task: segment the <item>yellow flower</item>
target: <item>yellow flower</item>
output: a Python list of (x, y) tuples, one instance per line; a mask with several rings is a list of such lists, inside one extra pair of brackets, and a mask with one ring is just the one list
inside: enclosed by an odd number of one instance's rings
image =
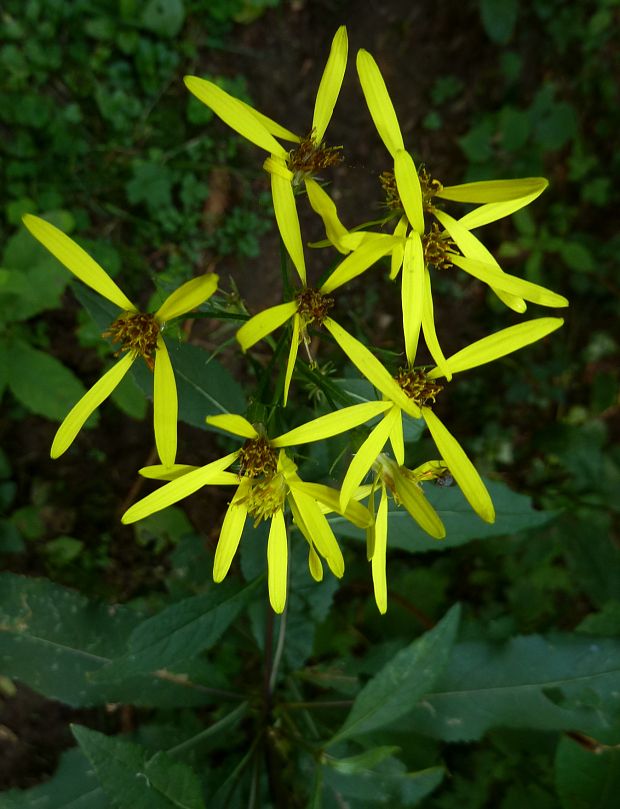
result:
[[(212, 82), (189, 75), (184, 80), (187, 88), (229, 126), (248, 140), (269, 153), (263, 167), (271, 174), (271, 185), (275, 215), (282, 239), (302, 282), (306, 281), (306, 273), (300, 228), (294, 197), (294, 189), (323, 169), (340, 161), (341, 156), (338, 148), (327, 146), (323, 139), (341, 87), (347, 61), (348, 43), (346, 28), (341, 25), (333, 39), (329, 56), (318, 88), (310, 132), (304, 137), (295, 134), (224, 91)], [(294, 149), (287, 151), (275, 138), (298, 143)]]
[[(493, 522), (495, 518), (494, 508), (487, 490), (478, 473), (460, 445), (430, 407), (442, 389), (436, 379), (485, 364), (515, 351), (548, 335), (564, 323), (560, 318), (540, 318), (509, 327), (475, 342), (445, 360), (446, 369), (437, 368), (429, 370), (410, 368), (400, 369), (395, 379), (373, 356), (373, 361), (381, 366), (381, 373), (375, 368), (371, 376), (366, 373), (368, 350), (350, 335), (341, 339), (341, 344), (351, 360), (392, 405), (368, 436), (355, 455), (344, 478), (341, 489), (340, 504), (344, 508), (389, 439), (398, 464), (404, 465), (404, 448), (402, 411), (415, 418), (423, 418), (447, 467), (473, 509), (485, 522)], [(400, 400), (393, 396), (394, 385), (408, 402), (408, 408), (403, 408)]]
[[(315, 419), (272, 440), (240, 415), (220, 415), (206, 418), (209, 424), (244, 439), (244, 445), (238, 450), (201, 468), (177, 465), (171, 469), (151, 467), (140, 471), (147, 476), (166, 479), (171, 481), (133, 505), (121, 518), (124, 523), (134, 522), (183, 499), (206, 485), (221, 484), (237, 484), (237, 489), (231, 500), (222, 525), (215, 556), (213, 574), (215, 582), (222, 581), (229, 569), (237, 549), (246, 519), (249, 515), (256, 524), (265, 518), (271, 520), (267, 550), (269, 595), (274, 611), (281, 612), (285, 605), (288, 555), (284, 508), (288, 504), (296, 524), (309, 544), (309, 569), (316, 581), (322, 578), (321, 555), (335, 576), (341, 577), (344, 571), (344, 562), (341, 551), (319, 504), (332, 508), (360, 527), (367, 528), (372, 518), (367, 509), (354, 501), (341, 510), (338, 492), (321, 484), (303, 482), (296, 473), (296, 466), (284, 452), (285, 447), (321, 440), (346, 431), (384, 412), (391, 404), (383, 402), (373, 402), (353, 406)], [(240, 462), (238, 476), (225, 471), (236, 461)]]
[(447, 467), (440, 461), (427, 462), (414, 470), (409, 470), (381, 452), (373, 464), (375, 478), (371, 488), (369, 504), (372, 513), (374, 513), (374, 491), (380, 487), (380, 500), (375, 519), (367, 530), (367, 557), (371, 564), (375, 600), (379, 610), (383, 615), (387, 609), (386, 555), (388, 532), (388, 492), (396, 503), (403, 506), (424, 531), (434, 538), (443, 539), (446, 534), (445, 527), (431, 504), (427, 500), (419, 483), (423, 480), (427, 480), (441, 477)]
[(207, 300), (217, 289), (218, 275), (209, 273), (189, 281), (170, 294), (154, 314), (141, 313), (103, 269), (78, 244), (57, 228), (41, 218), (28, 214), (23, 217), (23, 222), (32, 235), (79, 279), (118, 307), (122, 311), (104, 334), (121, 345), (122, 358), (82, 397), (65, 418), (55, 436), (51, 450), (51, 458), (57, 458), (66, 451), (89, 416), (112, 392), (138, 357), (142, 356), (150, 369), (154, 372), (154, 430), (157, 449), (160, 459), (165, 466), (174, 465), (177, 441), (177, 391), (171, 362), (162, 334), (166, 322), (185, 314)]
[(394, 237), (382, 234), (368, 234), (368, 237), (359, 250), (344, 259), (320, 288), (316, 289), (305, 286), (296, 293), (294, 300), (268, 308), (249, 319), (238, 331), (236, 336), (244, 352), (259, 341), (292, 318), (293, 322), (291, 342), (285, 375), (283, 397), (283, 402), (286, 407), (290, 384), (298, 352), (299, 343), (303, 342), (310, 360), (312, 362), (308, 329), (311, 324), (317, 327), (323, 325), (334, 302), (331, 293), (345, 283), (363, 272), (393, 247)]

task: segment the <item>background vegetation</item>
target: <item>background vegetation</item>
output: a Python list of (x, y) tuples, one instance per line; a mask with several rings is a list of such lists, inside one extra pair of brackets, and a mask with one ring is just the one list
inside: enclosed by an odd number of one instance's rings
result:
[[(620, 787), (620, 635), (618, 250), (619, 4), (616, 0), (469, 0), (461, 3), (391, 0), (361, 14), (355, 2), (251, 0), (5, 0), (0, 11), (0, 158), (1, 162), (0, 377), (2, 404), (0, 475), (0, 691), (0, 808), (83, 807), (408, 806), (529, 809), (613, 807)], [(296, 131), (306, 126), (328, 43), (340, 23), (347, 23), (351, 45), (373, 51), (383, 69), (415, 157), (446, 181), (544, 174), (551, 187), (535, 204), (485, 233), (509, 270), (570, 297), (565, 327), (539, 346), (459, 380), (443, 412), (491, 483), (500, 518), (492, 530), (462, 512), (454, 488), (432, 492), (441, 511), (457, 511), (441, 551), (407, 530), (390, 536), (388, 616), (378, 616), (361, 545), (345, 539), (347, 574), (343, 583), (309, 584), (302, 559), (295, 560), (287, 622), (271, 619), (259, 575), (264, 566), (261, 540), (248, 533), (235, 577), (215, 590), (210, 581), (213, 550), (227, 495), (203, 495), (127, 529), (117, 518), (142, 490), (135, 471), (153, 458), (145, 375), (129, 379), (65, 458), (51, 463), (47, 454), (59, 419), (112, 356), (100, 339), (102, 314), (85, 291), (65, 294), (71, 278), (19, 225), (24, 212), (42, 213), (80, 241), (140, 304), (207, 269), (217, 269), (225, 294), (184, 332), (176, 360), (184, 410), (179, 459), (197, 463), (222, 447), (202, 426), (216, 398), (242, 413), (256, 380), (238, 361), (230, 319), (244, 298), (250, 311), (279, 299), (279, 253), (267, 189), (254, 149), (240, 142), (187, 93), (180, 79), (186, 72), (209, 77)], [(359, 209), (360, 187), (372, 200), (385, 159), (351, 70), (333, 124), (333, 141), (345, 144), (347, 159), (333, 177), (345, 223), (372, 218)], [(451, 350), (507, 324), (482, 287), (446, 274), (438, 285), (445, 298), (437, 318)], [(378, 272), (349, 291), (360, 335), (370, 330), (387, 351), (398, 348), (398, 321), (386, 306), (384, 281)], [(321, 405), (321, 386), (310, 376), (298, 403), (309, 416)], [(318, 449), (305, 460), (308, 475), (337, 461), (338, 448), (327, 458)], [(219, 355), (197, 374), (197, 358)], [(368, 704), (378, 719), (358, 719)]]

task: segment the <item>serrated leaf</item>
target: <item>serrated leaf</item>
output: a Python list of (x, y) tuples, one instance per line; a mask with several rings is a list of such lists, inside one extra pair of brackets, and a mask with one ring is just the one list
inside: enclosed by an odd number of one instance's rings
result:
[[(86, 389), (75, 375), (52, 356), (36, 349), (21, 341), (13, 341), (8, 351), (8, 386), (15, 397), (31, 412), (53, 420), (61, 421), (73, 406), (85, 393)], [(93, 414), (93, 423), (97, 421), (97, 414)]]
[(346, 775), (350, 775), (365, 770), (371, 769), (385, 759), (398, 752), (400, 748), (393, 746), (382, 746), (369, 749), (357, 755), (339, 759), (330, 757), (325, 760), (326, 765), (337, 771)]
[(471, 741), (481, 738), (490, 728), (505, 727), (548, 731), (577, 729), (592, 733), (617, 724), (620, 714), (620, 640), (567, 635), (548, 638), (535, 635), (515, 638), (504, 644), (477, 642), (459, 643), (454, 647), (447, 666), (432, 690), (399, 727), (447, 741)]
[(140, 18), (143, 27), (162, 37), (169, 38), (175, 37), (180, 31), (183, 25), (185, 18), (185, 8), (183, 0), (149, 0), (146, 4)]
[(76, 707), (116, 702), (174, 707), (201, 705), (212, 701), (212, 697), (192, 686), (188, 678), (167, 679), (139, 676), (127, 679), (121, 683), (94, 683), (91, 678), (99, 669), (124, 653), (128, 637), (141, 617), (128, 608), (91, 602), (82, 595), (43, 579), (33, 579), (5, 573), (0, 575), (0, 669), (4, 675), (18, 679), (45, 696)]
[(48, 781), (29, 789), (23, 790), (13, 789), (0, 795), (0, 809), (110, 809), (110, 802), (100, 786), (89, 762), (79, 749), (75, 748), (63, 753), (58, 767), (54, 775)]
[[(555, 517), (553, 513), (534, 510), (530, 497), (514, 492), (501, 483), (484, 479), (495, 507), (496, 521), (490, 524), (484, 522), (473, 512), (457, 485), (446, 487), (431, 483), (422, 484), (424, 494), (436, 510), (446, 529), (446, 538), (440, 541), (431, 538), (420, 528), (406, 511), (390, 500), (388, 514), (388, 548), (398, 548), (415, 552), (441, 551), (462, 545), (474, 540), (511, 535), (543, 525)], [(351, 537), (365, 540), (365, 534), (341, 516), (330, 516), (329, 521), (335, 533), (341, 537)]]
[(328, 744), (364, 734), (389, 724), (409, 710), (432, 688), (447, 662), (449, 654), (455, 639), (460, 616), (460, 607), (456, 604), (434, 628), (397, 653), (360, 691), (343, 725)]
[(560, 741), (557, 749), (555, 763), (555, 779), (557, 792), (563, 809), (616, 809), (620, 792), (620, 749), (608, 749), (594, 750), (585, 748), (572, 739), (564, 736)]
[(73, 725), (72, 731), (82, 750), (94, 767), (98, 779), (106, 793), (118, 809), (205, 809), (201, 787), (197, 776), (187, 765), (175, 762), (162, 751), (150, 760), (148, 750), (133, 743), (105, 735), (81, 726)]
[(113, 681), (145, 673), (166, 669), (195, 656), (214, 645), (253, 597), (260, 578), (241, 589), (231, 582), (215, 585), (205, 594), (194, 596), (172, 605), (138, 625), (130, 635), (127, 653), (99, 672), (94, 679), (102, 681)]
[(348, 799), (346, 805), (362, 809), (384, 806), (412, 807), (417, 805), (439, 785), (445, 776), (444, 767), (433, 767), (416, 772), (407, 772), (405, 765), (398, 759), (391, 757), (381, 762), (373, 769), (360, 770), (352, 777), (328, 768), (323, 769), (325, 786)]

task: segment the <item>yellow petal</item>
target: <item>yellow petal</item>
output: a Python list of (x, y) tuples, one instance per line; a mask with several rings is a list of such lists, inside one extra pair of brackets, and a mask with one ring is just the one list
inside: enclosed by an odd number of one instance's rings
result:
[(451, 373), (437, 338), (434, 320), (433, 304), (430, 280), (430, 274), (427, 268), (425, 268), (424, 294), (422, 318), (422, 327), (425, 340), (430, 353), (436, 363), (448, 380), (451, 380)]
[(344, 511), (340, 509), (339, 491), (323, 484), (313, 483), (307, 483), (302, 481), (294, 482), (294, 488), (312, 497), (329, 511), (339, 513), (356, 526), (362, 528), (367, 528), (372, 521), (372, 517), (368, 509), (352, 498)]
[(425, 289), (425, 277), (424, 256), (421, 238), (417, 231), (412, 231), (407, 239), (404, 253), (401, 296), (404, 337), (406, 354), (409, 365), (414, 366), (417, 351), (422, 318)]
[(156, 319), (161, 323), (171, 320), (194, 309), (205, 301), (217, 290), (218, 276), (213, 273), (207, 273), (185, 283), (170, 294), (155, 314)]
[(57, 458), (65, 452), (71, 444), (81, 428), (91, 414), (110, 394), (120, 382), (129, 369), (136, 357), (130, 352), (124, 355), (121, 360), (109, 369), (84, 395), (74, 406), (62, 422), (54, 438), (50, 453), (52, 458)]
[(482, 203), (489, 203), (511, 201), (530, 196), (535, 198), (541, 194), (549, 184), (545, 178), (530, 178), (503, 180), (480, 181), (445, 187), (435, 195), (441, 198), (459, 202)]
[(458, 220), (463, 226), (472, 229), (482, 226), (508, 216), (526, 206), (538, 197), (541, 192), (537, 192), (514, 200), (502, 202), (494, 202), (482, 205), (462, 217)]
[(395, 483), (398, 499), (408, 512), (426, 533), (437, 539), (443, 539), (446, 535), (445, 527), (432, 505), (427, 500), (420, 486), (405, 475), (399, 472), (396, 476)]
[(347, 33), (345, 26), (340, 26), (333, 39), (329, 56), (320, 83), (317, 93), (314, 110), (312, 126), (312, 135), (314, 143), (321, 143), (330, 120), (341, 88), (347, 61), (348, 45)]
[(288, 168), (286, 163), (282, 158), (271, 156), (264, 160), (262, 168), (270, 174), (275, 174), (290, 183), (292, 183), (295, 178), (295, 174)]
[(429, 408), (423, 407), (422, 412), (423, 417), (439, 451), (449, 470), (459, 486), (465, 497), (476, 512), (484, 521), (492, 524), (495, 520), (495, 514), (493, 505), (489, 494), (477, 471), (460, 445), (439, 419)]
[(171, 466), (175, 460), (177, 445), (177, 427), (178, 405), (176, 384), (173, 369), (167, 349), (161, 334), (158, 335), (154, 371), (154, 394), (153, 398), (154, 412), (154, 428), (156, 447), (161, 461), (164, 466)]
[(420, 418), (420, 409), (403, 391), (393, 378), (371, 351), (338, 324), (330, 318), (325, 318), (323, 325), (331, 334), (352, 363), (356, 366), (365, 378), (387, 398), (414, 418)]
[(381, 614), (385, 614), (387, 610), (386, 552), (387, 548), (388, 514), (387, 492), (383, 489), (375, 523), (374, 536), (374, 545), (371, 564), (375, 601)]
[(90, 257), (80, 246), (64, 233), (46, 220), (30, 214), (25, 214), (22, 221), (33, 236), (68, 269), (80, 280), (124, 311), (137, 312), (136, 308), (101, 266)]
[(229, 94), (211, 82), (194, 76), (185, 76), (184, 82), (189, 91), (208, 107), (223, 121), (234, 130), (251, 142), (268, 152), (283, 158), (287, 158), (287, 153), (283, 146), (275, 140), (259, 117), (249, 110), (247, 105)]
[(239, 455), (239, 450), (226, 456), (186, 474), (170, 482), (143, 498), (128, 509), (123, 516), (121, 521), (125, 524), (132, 523), (177, 502), (182, 499), (194, 493), (204, 486), (212, 483), (222, 471), (229, 467)]
[(272, 440), (271, 445), (276, 448), (298, 445), (326, 439), (346, 432), (368, 421), (378, 415), (386, 411), (392, 406), (390, 402), (382, 401), (367, 402), (346, 407), (308, 422)]
[(394, 280), (397, 276), (403, 262), (404, 256), (405, 239), (409, 223), (407, 218), (404, 214), (399, 220), (393, 234), (399, 241), (393, 248), (391, 254), (391, 267), (389, 276), (390, 280)]
[(375, 426), (357, 451), (347, 471), (341, 487), (340, 500), (340, 509), (344, 510), (349, 503), (354, 492), (374, 463), (377, 457), (382, 451), (392, 431), (395, 421), (401, 417), (397, 407), (392, 407), (379, 423)]
[(250, 480), (243, 480), (239, 486), (225, 514), (216, 549), (213, 568), (213, 579), (216, 583), (222, 581), (228, 572), (238, 547), (245, 523), (247, 514), (247, 505), (243, 502), (250, 486)]
[(303, 284), (306, 282), (306, 271), (300, 227), (293, 190), (290, 182), (274, 173), (270, 173), (271, 185), (275, 216), (282, 240)]
[(314, 211), (319, 215), (323, 222), (328, 240), (341, 253), (346, 254), (350, 252), (350, 248), (341, 240), (350, 234), (338, 217), (337, 210), (334, 202), (318, 183), (314, 180), (310, 178), (305, 180), (305, 185), (309, 201)]
[(321, 561), (312, 543), (309, 543), (308, 566), (313, 579), (318, 582), (322, 581), (323, 577), (323, 569)]
[(288, 356), (284, 382), (283, 395), (283, 406), (286, 406), (287, 402), (290, 385), (297, 357), (299, 345), (301, 320), (300, 316), (296, 313), (293, 319), (293, 326), (291, 338), (291, 343)]
[(469, 258), (455, 254), (452, 258), (452, 263), (490, 286), (495, 290), (499, 290), (522, 298), (536, 304), (552, 307), (563, 307), (568, 306), (568, 299), (541, 286), (498, 270), (496, 266), (491, 265)]
[[(174, 480), (200, 468), (194, 465), (178, 464), (174, 464), (168, 467), (161, 464), (139, 468), (139, 474), (144, 478), (168, 481)], [(239, 476), (230, 472), (221, 472), (210, 481), (210, 485), (239, 485)]]
[(236, 99), (254, 116), (271, 135), (289, 141), (297, 143), (301, 141), (300, 137), (294, 133), (252, 107), (239, 99)]
[(396, 420), (389, 437), (394, 455), (399, 466), (403, 466), (405, 458), (404, 439), (402, 417)]
[(362, 88), (372, 119), (379, 134), (390, 154), (394, 157), (397, 151), (404, 149), (403, 139), (396, 114), (382, 76), (372, 55), (363, 49), (358, 51), (356, 63), (358, 74)]
[(328, 294), (362, 273), (391, 251), (397, 245), (399, 240), (393, 236), (386, 234), (368, 234), (360, 246), (349, 255), (340, 263), (322, 286), (320, 292)]
[(422, 236), (425, 230), (421, 186), (414, 162), (409, 153), (403, 150), (398, 150), (394, 158), (394, 171), (397, 188), (405, 213), (412, 228)]
[(247, 439), (257, 438), (258, 434), (252, 424), (243, 417), (236, 414), (222, 414), (206, 417), (206, 423), (222, 430)]
[(244, 353), (249, 348), (279, 327), (296, 313), (298, 306), (296, 301), (290, 301), (267, 309), (259, 313), (243, 324), (237, 332), (236, 337)]
[(288, 556), (287, 533), (283, 512), (279, 510), (272, 515), (268, 541), (267, 551), (268, 571), (268, 585), (269, 597), (272, 608), (276, 613), (282, 613), (286, 604)]
[(181, 477), (186, 474), (199, 468), (198, 466), (183, 464), (175, 464), (168, 466), (161, 464), (157, 464), (140, 468), (138, 472), (141, 476), (150, 479), (169, 481)]
[[(501, 268), (492, 255), (480, 241), (466, 228), (456, 220), (444, 212), (433, 208), (433, 215), (439, 220), (461, 251), (465, 256), (494, 266), (501, 272)], [(526, 309), (526, 305), (522, 298), (501, 291), (493, 289), (496, 295), (510, 308), (522, 314)]]
[(302, 521), (317, 551), (323, 556), (332, 572), (336, 577), (341, 578), (344, 572), (344, 560), (339, 546), (331, 528), (314, 499), (297, 486), (294, 481), (289, 481), (290, 488), (289, 499), (293, 499)]
[[(371, 561), (374, 553), (375, 543), (375, 525), (376, 515), (375, 492), (379, 479), (375, 478), (372, 485), (368, 487), (369, 489), (369, 498), (368, 505), (372, 518), (372, 522), (368, 527), (366, 531), (366, 555), (367, 561)], [(385, 485), (381, 481), (382, 490), (385, 494)]]
[[(543, 338), (562, 326), (564, 321), (560, 318), (539, 318), (511, 326), (475, 342), (448, 358), (445, 363), (452, 373), (456, 373), (488, 363), (524, 347)], [(439, 369), (435, 368), (427, 376), (432, 379), (438, 378), (443, 375)]]

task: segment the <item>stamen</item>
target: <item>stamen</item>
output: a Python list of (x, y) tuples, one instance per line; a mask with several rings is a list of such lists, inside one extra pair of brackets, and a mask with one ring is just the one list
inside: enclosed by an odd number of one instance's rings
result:
[(436, 396), (444, 388), (434, 380), (430, 380), (424, 371), (404, 368), (400, 368), (395, 378), (398, 384), (410, 399), (411, 399), (420, 407), (426, 406), (429, 401), (434, 404)]
[(240, 451), (239, 459), (240, 463), (240, 475), (247, 477), (253, 478), (261, 476), (271, 476), (277, 471), (277, 455), (275, 450), (271, 446), (268, 439), (263, 436), (259, 436), (256, 438), (248, 439), (244, 444)]
[(127, 351), (131, 351), (136, 355), (142, 356), (151, 371), (154, 367), (154, 361), (160, 327), (154, 315), (141, 313), (125, 312), (118, 317), (102, 335), (111, 339), (113, 343), (120, 343), (121, 347), (117, 354)]
[(385, 194), (385, 204), (388, 208), (401, 211), (404, 209), (399, 195), (396, 183), (394, 171), (386, 170), (378, 177)]
[(296, 295), (296, 299), (298, 304), (298, 312), (306, 325), (313, 323), (320, 326), (330, 310), (334, 305), (334, 298), (323, 294), (318, 290), (310, 288), (306, 288)]
[(456, 247), (454, 242), (445, 231), (441, 231), (435, 221), (431, 226), (431, 230), (422, 236), (422, 241), (424, 253), (424, 261), (427, 266), (430, 265), (439, 270), (449, 269), (452, 265), (451, 254), (455, 251)]
[(303, 138), (297, 147), (289, 152), (288, 161), (288, 167), (295, 175), (294, 185), (306, 177), (313, 176), (322, 170), (338, 164), (342, 161), (342, 146), (329, 146), (324, 142), (317, 143), (314, 139), (313, 132)]
[(421, 188), (424, 210), (429, 211), (433, 206), (432, 199), (438, 193), (443, 190), (443, 184), (438, 180), (431, 177), (431, 176), (424, 166), (420, 166), (418, 173)]
[(254, 483), (245, 499), (245, 503), (250, 516), (254, 518), (254, 528), (263, 520), (271, 518), (277, 511), (283, 509), (287, 492), (287, 486), (283, 475), (279, 473)]

